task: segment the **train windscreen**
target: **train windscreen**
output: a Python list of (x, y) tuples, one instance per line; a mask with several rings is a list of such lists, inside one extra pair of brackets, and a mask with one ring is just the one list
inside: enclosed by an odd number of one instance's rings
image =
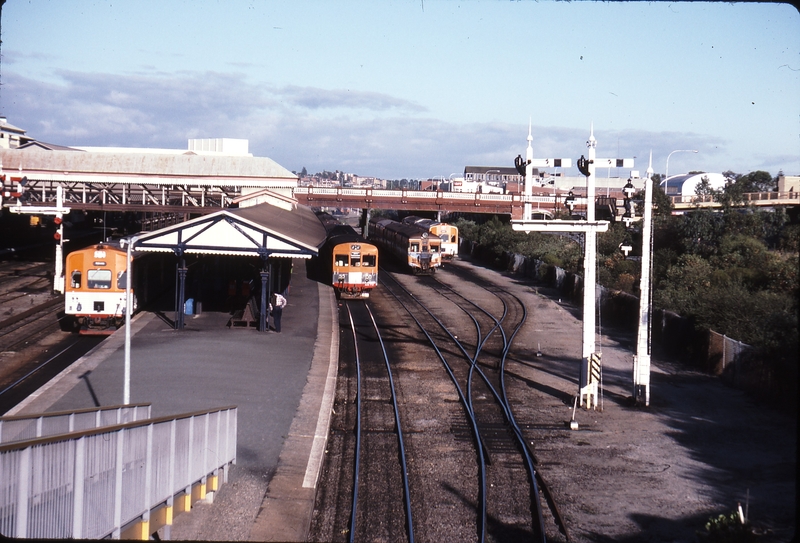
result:
[(112, 274), (111, 270), (103, 269), (90, 269), (87, 273), (87, 286), (91, 289), (110, 289), (112, 281)]

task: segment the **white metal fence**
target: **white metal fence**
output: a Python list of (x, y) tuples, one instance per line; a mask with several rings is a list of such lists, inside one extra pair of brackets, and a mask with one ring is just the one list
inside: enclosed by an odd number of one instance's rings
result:
[(236, 459), (237, 407), (225, 407), (218, 409), (128, 423), (0, 445), (0, 535), (21, 538), (119, 538), (123, 527), (139, 520), (148, 522), (152, 510), (164, 504), (171, 505), (174, 496), (192, 492), (192, 486), (222, 472), (223, 482), (227, 479), (227, 469)]
[(131, 404), (125, 405), (91, 408), (72, 411), (44, 413), (32, 415), (21, 415), (0, 417), (0, 444), (67, 433), (143, 420), (150, 418), (150, 404)]

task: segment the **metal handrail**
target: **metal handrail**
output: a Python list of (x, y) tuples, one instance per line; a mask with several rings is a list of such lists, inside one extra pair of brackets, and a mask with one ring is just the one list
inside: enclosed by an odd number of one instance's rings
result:
[(0, 417), (0, 444), (74, 432), (88, 429), (121, 424), (150, 418), (151, 408), (149, 403), (134, 404), (98, 407), (74, 410), (20, 415), (4, 416)]

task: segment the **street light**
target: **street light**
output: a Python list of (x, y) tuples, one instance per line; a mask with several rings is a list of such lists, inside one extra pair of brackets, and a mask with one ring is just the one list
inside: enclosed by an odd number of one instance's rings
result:
[(672, 154), (673, 154), (677, 152), (687, 152), (698, 153), (698, 150), (673, 150), (668, 156), (667, 161), (666, 159), (666, 163), (665, 182), (668, 178), (668, 170), (669, 160)]
[(498, 169), (491, 169), (484, 172), (484, 178), (488, 183), (488, 174), (491, 173), (500, 173), (500, 170)]

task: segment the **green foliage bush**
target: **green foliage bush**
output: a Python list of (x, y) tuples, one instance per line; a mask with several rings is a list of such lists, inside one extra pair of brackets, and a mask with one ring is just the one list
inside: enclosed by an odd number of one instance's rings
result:
[[(773, 358), (778, 365), (798, 359), (798, 322), (800, 225), (791, 221), (787, 213), (730, 209), (722, 213), (701, 209), (681, 216), (663, 215), (654, 218), (653, 299), (655, 306), (693, 319), (697, 326), (711, 329), (759, 348), (764, 356)], [(503, 253), (515, 253), (543, 261), (539, 276), (544, 277), (553, 266), (578, 274), (583, 274), (583, 250), (579, 236), (513, 232), (509, 225), (494, 217), (483, 224), (462, 220), (457, 221), (461, 238), (476, 241), (495, 266), (504, 262)], [(598, 235), (597, 254), (598, 282), (604, 286), (638, 295), (640, 276), (640, 261), (623, 255), (619, 247), (623, 242), (635, 248), (631, 255), (640, 254), (641, 236), (633, 229), (627, 230), (622, 223), (612, 223), (608, 231)]]
[(742, 523), (738, 511), (734, 511), (726, 515), (724, 514), (709, 518), (705, 526), (705, 532), (701, 534), (707, 537), (706, 541), (717, 543), (745, 543), (757, 540), (755, 536), (746, 523)]

